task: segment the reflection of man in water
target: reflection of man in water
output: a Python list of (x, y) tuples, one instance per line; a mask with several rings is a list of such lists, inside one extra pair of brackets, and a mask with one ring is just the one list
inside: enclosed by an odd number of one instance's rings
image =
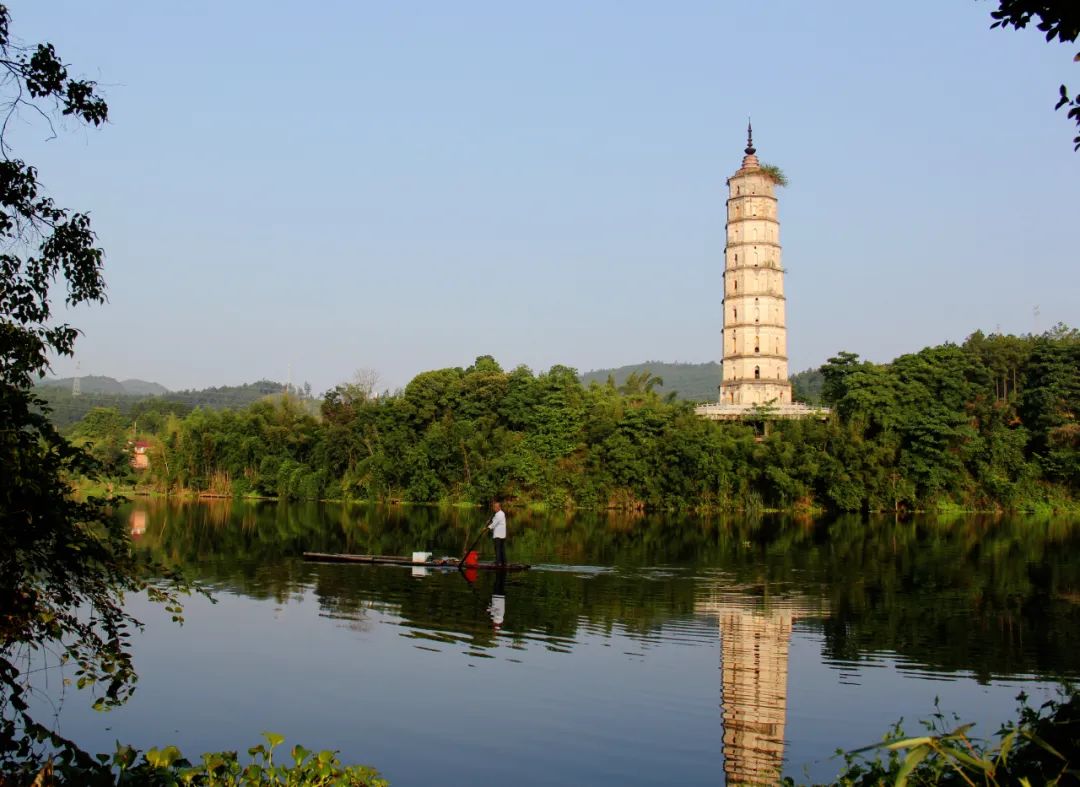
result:
[(496, 575), (491, 603), (488, 610), (493, 622), (493, 626), (496, 632), (501, 628), (505, 617), (506, 600), (505, 595), (505, 588), (506, 576), (505, 572), (497, 572)]

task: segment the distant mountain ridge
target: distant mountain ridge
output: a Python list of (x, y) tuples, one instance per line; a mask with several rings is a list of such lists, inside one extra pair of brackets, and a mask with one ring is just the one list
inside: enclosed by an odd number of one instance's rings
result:
[(617, 386), (623, 385), (630, 374), (647, 371), (663, 380), (663, 386), (656, 389), (662, 393), (676, 392), (677, 399), (698, 402), (715, 401), (719, 399), (718, 387), (721, 381), (721, 364), (714, 362), (694, 363), (647, 361), (642, 363), (612, 368), (593, 370), (580, 375), (583, 384), (588, 385), (593, 382), (604, 385), (611, 376)]
[[(610, 376), (617, 386), (622, 385), (631, 374), (647, 371), (663, 380), (663, 385), (655, 389), (661, 393), (675, 392), (677, 399), (695, 402), (709, 402), (718, 401), (722, 370), (721, 364), (714, 362), (695, 363), (648, 361), (642, 363), (612, 368), (592, 370), (579, 376), (585, 386), (593, 382), (604, 385)], [(790, 375), (794, 396), (798, 400), (814, 404), (820, 403), (820, 395), (823, 379), (819, 369), (810, 369)]]
[(125, 379), (120, 383), (127, 393), (139, 395), (164, 395), (170, 393), (169, 389), (159, 383), (146, 381), (138, 379)]
[[(81, 393), (99, 393), (104, 394), (154, 396), (168, 394), (170, 390), (156, 382), (150, 382), (134, 378), (120, 381), (108, 376), (87, 375), (78, 377)], [(64, 378), (47, 378), (39, 382), (38, 386), (73, 389), (75, 378), (71, 377)]]
[(170, 391), (160, 384), (134, 379), (121, 382), (109, 377), (87, 375), (79, 378), (80, 395), (73, 395), (73, 378), (54, 378), (41, 381), (35, 388), (35, 393), (48, 404), (50, 420), (59, 428), (64, 429), (79, 421), (94, 407), (114, 408), (126, 416), (145, 406), (140, 404), (151, 401), (171, 411), (186, 412), (198, 407), (210, 409), (241, 409), (268, 396), (283, 393), (285, 385), (268, 379), (236, 386), (223, 386), (197, 390)]

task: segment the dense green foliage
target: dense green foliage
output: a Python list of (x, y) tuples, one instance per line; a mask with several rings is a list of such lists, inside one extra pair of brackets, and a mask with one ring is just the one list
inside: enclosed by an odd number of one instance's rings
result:
[[(846, 511), (944, 508), (991, 509), (1073, 505), (1080, 482), (1080, 333), (1060, 326), (1038, 338), (974, 334), (963, 345), (934, 346), (883, 365), (864, 362), (848, 352), (831, 359), (820, 371), (821, 398), (836, 411), (830, 419), (744, 423), (708, 422), (695, 416), (692, 405), (662, 394), (662, 380), (646, 370), (630, 372), (621, 383), (582, 385), (573, 369), (558, 366), (538, 375), (523, 367), (506, 372), (489, 356), (470, 366), (421, 373), (398, 394), (377, 396), (350, 384), (328, 391), (318, 415), (292, 397), (263, 401), (239, 411), (202, 411), (141, 422), (140, 436), (150, 442), (151, 468), (138, 480), (157, 490), (295, 498), (478, 502), (496, 495), (558, 507), (677, 508), (822, 508)], [(94, 450), (107, 462), (122, 421), (96, 412), (86, 421), (115, 428), (99, 432)], [(86, 422), (75, 431), (94, 441)]]

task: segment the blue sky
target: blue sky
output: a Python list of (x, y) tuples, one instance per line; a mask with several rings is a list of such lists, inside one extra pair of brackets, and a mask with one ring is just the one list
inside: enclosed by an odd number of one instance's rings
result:
[[(374, 369), (384, 388), (401, 386), (420, 370), (468, 364), (480, 354), (541, 370), (559, 362), (583, 370), (651, 360), (718, 361), (726, 179), (740, 164), (747, 116), (752, 114), (759, 157), (784, 169), (791, 183), (780, 195), (792, 370), (816, 366), (843, 349), (880, 361), (976, 331), (1030, 332), (1060, 321), (1080, 326), (1076, 231), (1080, 210), (1080, 155), (1072, 152), (1073, 127), (1053, 106), (1060, 82), (1080, 87), (1073, 47), (1045, 43), (1038, 31), (989, 30), (992, 1), (918, 0), (909, 3), (561, 2), (221, 2), (155, 3), (12, 0), (13, 32), (27, 42), (50, 40), (77, 73), (100, 81), (110, 102), (111, 124), (98, 131), (65, 124), (56, 140), (26, 115), (13, 140), (61, 205), (90, 212), (106, 255), (109, 304), (74, 310), (67, 319), (86, 333), (76, 349), (82, 373), (149, 379), (175, 389), (291, 377), (322, 392), (361, 368)], [(72, 374), (74, 362), (58, 359), (55, 374)]]

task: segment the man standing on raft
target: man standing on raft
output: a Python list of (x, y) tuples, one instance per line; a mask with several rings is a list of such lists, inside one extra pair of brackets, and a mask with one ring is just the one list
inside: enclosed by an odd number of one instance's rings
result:
[(505, 550), (506, 532), (506, 518), (505, 514), (502, 510), (500, 500), (495, 500), (492, 504), (494, 512), (495, 512), (488, 526), (492, 533), (495, 552), (495, 559), (496, 565), (502, 566), (506, 566), (506, 554)]

